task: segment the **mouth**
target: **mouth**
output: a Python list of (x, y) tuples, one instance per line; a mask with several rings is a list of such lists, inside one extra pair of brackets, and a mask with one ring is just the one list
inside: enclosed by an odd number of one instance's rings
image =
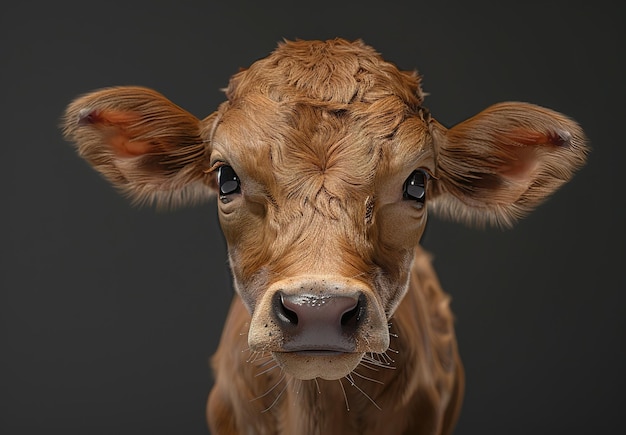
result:
[(301, 356), (320, 357), (335, 356), (342, 355), (348, 352), (336, 351), (338, 350), (311, 349), (313, 350), (305, 350), (292, 352), (288, 352), (296, 355)]
[(318, 378), (329, 380), (335, 380), (340, 379), (348, 375), (357, 367), (364, 355), (362, 352), (344, 352), (326, 349), (313, 349), (309, 350), (300, 350), (292, 352), (271, 352), (274, 358), (285, 372), (298, 379), (307, 380)]

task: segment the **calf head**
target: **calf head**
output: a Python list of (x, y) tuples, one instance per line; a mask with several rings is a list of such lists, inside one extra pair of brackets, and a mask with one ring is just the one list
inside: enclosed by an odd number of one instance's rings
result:
[(424, 109), (419, 75), (401, 71), (362, 42), (332, 40), (284, 42), (272, 54), (233, 76), (226, 91), (227, 101), (202, 121), (150, 89), (135, 87), (116, 87), (93, 92), (73, 101), (65, 115), (65, 135), (77, 144), (78, 152), (117, 187), (138, 202), (169, 206), (198, 201), (217, 194), (220, 221), (227, 243), (235, 288), (251, 315), (248, 339), (251, 351), (270, 352), (286, 372), (300, 379), (339, 379), (352, 371), (365, 353), (385, 353), (389, 343), (388, 322), (406, 292), (414, 251), (424, 230), (428, 210), (465, 222), (509, 225), (538, 204), (564, 182), (584, 163), (586, 150), (582, 131), (573, 121), (554, 111), (518, 101), (496, 105), (447, 130)]

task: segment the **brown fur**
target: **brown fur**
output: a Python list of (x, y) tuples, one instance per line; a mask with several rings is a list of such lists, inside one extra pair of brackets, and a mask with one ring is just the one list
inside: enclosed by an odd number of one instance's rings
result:
[[(449, 309), (449, 298), (442, 290), (430, 263), (430, 258), (422, 249), (417, 248), (410, 289), (391, 320), (390, 331), (393, 335), (388, 351), (382, 355), (372, 355), (361, 363), (350, 377), (334, 381), (314, 380), (300, 381), (280, 371), (269, 354), (250, 352), (246, 339), (251, 318), (238, 296), (234, 299), (224, 328), (220, 346), (213, 359), (213, 366), (218, 376), (207, 407), (213, 433), (240, 433), (242, 427), (252, 427), (257, 434), (292, 433), (314, 434), (449, 433), (456, 419), (462, 398), (464, 379), (453, 330), (453, 318)], [(222, 430), (227, 427), (240, 428), (232, 431)]]
[[(228, 246), (236, 293), (213, 364), (216, 380), (206, 408), (212, 433), (309, 434), (389, 433), (446, 434), (452, 431), (459, 412), (464, 383), (462, 367), (457, 350), (448, 297), (440, 287), (427, 254), (418, 246), (429, 210), (464, 222), (509, 225), (539, 204), (584, 164), (587, 149), (581, 128), (562, 114), (526, 103), (501, 103), (448, 130), (438, 123), (424, 107), (419, 75), (399, 70), (362, 42), (337, 39), (328, 41), (285, 41), (270, 55), (232, 77), (226, 92), (228, 100), (202, 122), (150, 89), (131, 87), (111, 88), (84, 95), (69, 106), (65, 116), (65, 134), (92, 165), (133, 200), (173, 206), (214, 196), (217, 188), (216, 172), (220, 166), (231, 165), (241, 181), (241, 191), (219, 200), (219, 218)], [(277, 297), (352, 298), (359, 294), (360, 319), (344, 345), (351, 350), (327, 355), (292, 352), (293, 339), (275, 315)], [(429, 174), (425, 207), (402, 197), (403, 182), (418, 168)]]

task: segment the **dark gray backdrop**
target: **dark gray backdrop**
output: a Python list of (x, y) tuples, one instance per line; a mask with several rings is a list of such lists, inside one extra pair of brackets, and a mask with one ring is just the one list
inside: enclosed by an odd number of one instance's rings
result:
[(614, 433), (620, 428), (626, 363), (624, 352), (625, 313), (624, 158), (624, 14), (608, 2), (535, 2), (432, 1), (357, 3), (333, 2), (278, 2), (182, 1), (13, 2), (4, 6), (0, 16), (2, 105), (2, 233), (0, 274), (0, 434), (207, 434), (203, 411), (212, 380), (207, 361), (216, 348), (232, 290), (214, 204), (167, 213), (131, 207), (63, 141), (57, 124), (65, 106), (76, 95), (104, 86), (134, 84), (155, 88), (200, 118), (210, 114), (224, 98), (220, 91), (234, 72), (271, 52), (282, 38), (324, 39), (333, 37), (362, 38), (403, 69), (417, 69), (423, 74), (428, 106), (442, 124), (452, 126), (497, 101), (520, 100), (541, 104), (566, 113), (583, 124), (593, 148), (589, 163), (571, 182), (513, 230), (476, 230), (431, 218), (423, 243), (432, 252), (445, 289), (452, 294), (460, 348), (467, 371), (467, 394), (456, 434), (491, 434)]

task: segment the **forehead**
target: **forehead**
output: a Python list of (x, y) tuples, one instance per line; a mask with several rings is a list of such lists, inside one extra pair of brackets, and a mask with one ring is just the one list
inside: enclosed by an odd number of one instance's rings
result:
[[(309, 41), (284, 44), (267, 58), (259, 61), (233, 77), (227, 90), (228, 101), (221, 110), (221, 120), (215, 135), (214, 148), (220, 153), (226, 153), (243, 173), (247, 173), (267, 185), (273, 180), (280, 186), (290, 186), (291, 193), (303, 189), (306, 184), (337, 191), (341, 187), (370, 186), (379, 172), (402, 171), (402, 165), (414, 166), (423, 154), (427, 128), (420, 116), (422, 95), (417, 74), (399, 71), (395, 66), (383, 60), (370, 48), (359, 43)], [(271, 174), (259, 169), (271, 167)], [(350, 192), (335, 192), (342, 195)]]

